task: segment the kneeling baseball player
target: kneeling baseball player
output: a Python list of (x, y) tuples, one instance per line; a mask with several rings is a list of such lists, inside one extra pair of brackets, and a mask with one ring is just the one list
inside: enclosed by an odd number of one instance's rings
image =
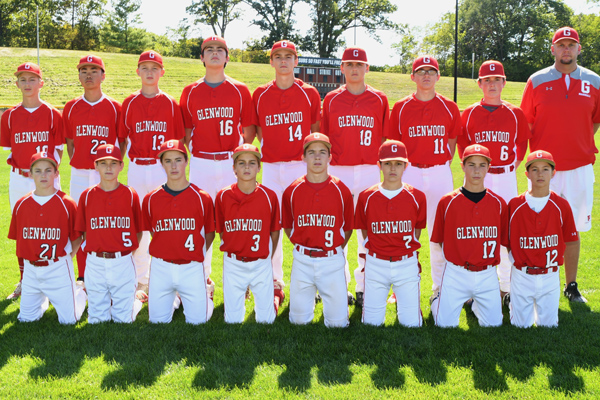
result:
[(350, 191), (339, 179), (328, 174), (328, 166), (331, 159), (331, 144), (328, 137), (321, 133), (312, 133), (304, 139), (304, 148), (303, 159), (307, 166), (307, 173), (292, 183), (284, 192), (282, 199), (282, 218), (284, 231), (294, 246), (290, 286), (290, 321), (294, 324), (306, 324), (312, 322), (314, 316), (315, 296), (318, 289), (323, 302), (324, 323), (328, 327), (347, 327), (349, 322), (345, 268), (345, 259), (343, 251), (352, 234), (354, 214), (353, 199)]
[(435, 243), (441, 245), (446, 262), (442, 278), (439, 296), (432, 298), (431, 309), (437, 326), (446, 327), (458, 327), (460, 314), (464, 303), (472, 298), (472, 309), (481, 326), (500, 326), (503, 318), (499, 284), (495, 267), (500, 263), (500, 246), (508, 246), (508, 232), (507, 205), (503, 199), (485, 187), (484, 182), (491, 160), (489, 149), (480, 145), (469, 145), (464, 151), (461, 165), (465, 175), (464, 186), (442, 197), (438, 205), (431, 240)]
[(145, 229), (150, 231), (152, 235), (149, 251), (152, 258), (150, 270), (148, 309), (150, 323), (169, 323), (172, 319), (177, 292), (180, 296), (186, 322), (193, 324), (205, 323), (211, 318), (214, 307), (213, 301), (214, 283), (206, 276), (203, 265), (206, 251), (211, 245), (215, 236), (214, 207), (210, 196), (186, 179), (185, 171), (188, 164), (188, 156), (184, 143), (178, 140), (168, 140), (161, 145), (157, 156), (167, 175), (167, 182), (144, 197), (142, 208)]
[(121, 323), (132, 323), (143, 305), (136, 299), (137, 281), (132, 252), (136, 250), (142, 235), (142, 223), (139, 196), (134, 189), (119, 183), (118, 176), (124, 167), (120, 149), (111, 144), (98, 146), (95, 158), (95, 170), (99, 173), (100, 183), (85, 190), (80, 196), (76, 226), (79, 232), (84, 233), (85, 247), (87, 254), (85, 274), (88, 297), (88, 322), (92, 324), (112, 320)]
[(510, 201), (508, 207), (510, 219), (510, 251), (514, 261), (511, 273), (511, 299), (510, 306), (511, 324), (520, 327), (531, 327), (534, 323), (538, 326), (553, 327), (558, 326), (558, 313), (560, 294), (560, 278), (558, 270), (560, 265), (576, 264), (579, 256), (579, 237), (570, 205), (566, 200), (550, 190), (550, 182), (555, 173), (555, 163), (551, 153), (540, 149), (529, 154), (526, 163), (526, 173), (531, 185), (531, 189)]
[(29, 322), (39, 320), (49, 306), (49, 301), (54, 305), (60, 324), (74, 324), (79, 320), (85, 308), (86, 295), (83, 289), (76, 285), (72, 260), (81, 243), (81, 237), (75, 228), (77, 206), (74, 200), (60, 190), (55, 189), (54, 182), (58, 175), (57, 162), (48, 152), (38, 152), (32, 156), (29, 166), (30, 174), (35, 184), (35, 190), (17, 201), (13, 210), (8, 238), (16, 240), (16, 256), (24, 259), (24, 269), (20, 308), (18, 319), (22, 322)]
[(233, 170), (237, 178), (237, 182), (220, 190), (215, 201), (216, 230), (222, 236), (220, 249), (223, 253), (223, 287), (225, 323), (242, 323), (245, 315), (245, 296), (246, 288), (250, 288), (254, 294), (256, 321), (260, 323), (273, 323), (280, 305), (285, 296), (281, 288), (274, 289), (273, 270), (271, 260), (278, 242), (281, 228), (279, 205), (276, 193), (270, 189), (256, 182), (256, 176), (260, 169), (260, 151), (255, 145), (243, 144), (235, 149), (233, 155)]
[(366, 255), (365, 272), (365, 287), (362, 320), (364, 324), (381, 325), (385, 322), (386, 300), (391, 284), (397, 301), (397, 314), (400, 325), (419, 328), (422, 324), (422, 314), (420, 306), (420, 267), (417, 256), (417, 250), (421, 247), (419, 240), (421, 232), (426, 226), (427, 215), (425, 194), (402, 181), (402, 176), (408, 162), (406, 147), (401, 141), (389, 140), (380, 145), (378, 164), (383, 174), (383, 181), (360, 193), (357, 204), (355, 219), (355, 229), (360, 229), (365, 240)]

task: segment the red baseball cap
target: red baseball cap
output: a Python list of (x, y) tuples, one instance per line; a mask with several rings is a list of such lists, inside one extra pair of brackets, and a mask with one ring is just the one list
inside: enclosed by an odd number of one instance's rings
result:
[(305, 137), (303, 147), (303, 149), (306, 149), (311, 143), (316, 142), (321, 142), (329, 149), (331, 149), (331, 143), (327, 135), (317, 132), (315, 132)]
[(413, 62), (412, 69), (413, 72), (425, 67), (429, 67), (433, 68), (437, 71), (439, 72), (439, 65), (436, 59), (433, 57), (429, 55), (425, 55), (419, 57)]
[(578, 32), (574, 29), (570, 27), (562, 27), (556, 31), (553, 37), (552, 42), (553, 44), (563, 39), (568, 39), (575, 40), (578, 44), (579, 42), (579, 37)]
[(295, 55), (297, 56), (296, 45), (292, 42), (287, 40), (283, 40), (277, 42), (273, 44), (270, 55), (273, 56), (276, 52), (286, 50), (290, 51)]
[(225, 39), (221, 37), (215, 36), (210, 36), (203, 41), (201, 47), (201, 51), (203, 51), (207, 46), (212, 45), (216, 45), (223, 48), (228, 51), (228, 48)]
[(17, 67), (17, 71), (13, 74), (18, 77), (21, 73), (25, 72), (29, 72), (34, 74), (42, 78), (42, 73), (41, 69), (37, 64), (29, 62), (27, 62), (22, 64)]
[(501, 62), (493, 60), (488, 60), (483, 63), (480, 67), (479, 72), (479, 79), (490, 77), (497, 77), (506, 78), (504, 71), (503, 65)]
[(138, 67), (141, 63), (146, 62), (153, 62), (163, 67), (163, 61), (162, 56), (158, 53), (152, 50), (150, 50), (143, 52), (140, 56), (138, 62)]
[(183, 141), (178, 140), (174, 139), (171, 139), (161, 144), (157, 158), (160, 158), (162, 154), (168, 151), (178, 151), (182, 153), (186, 156), (186, 160), (187, 158), (187, 150)]
[(122, 162), (122, 157), (120, 149), (115, 146), (111, 144), (105, 144), (97, 147), (97, 151), (94, 162), (96, 162), (107, 159), (110, 159)]
[(350, 47), (345, 49), (342, 58), (342, 62), (353, 62), (368, 63), (366, 52), (364, 49), (357, 47)]
[(481, 156), (487, 159), (490, 164), (492, 160), (490, 152), (488, 148), (482, 145), (474, 144), (467, 147), (464, 151), (463, 156), (461, 161), (464, 163), (469, 157), (474, 156)]
[(544, 161), (551, 165), (555, 168), (555, 162), (551, 153), (547, 151), (543, 150), (535, 150), (537, 151), (530, 152), (530, 153), (527, 158), (525, 166), (527, 170), (532, 163), (539, 161)]
[(48, 161), (54, 165), (56, 168), (58, 165), (56, 161), (52, 155), (44, 151), (33, 154), (30, 161), (30, 169), (33, 168), (34, 164), (39, 161), (43, 160)]
[(105, 71), (105, 67), (104, 63), (100, 57), (92, 55), (88, 55), (81, 58), (79, 63), (77, 66), (78, 70), (84, 66), (89, 65), (94, 65), (99, 67), (104, 71)]
[(235, 149), (233, 153), (233, 157), (234, 161), (235, 161), (237, 157), (245, 153), (250, 153), (256, 156), (259, 160), (261, 159), (261, 155), (259, 149), (255, 146), (251, 144), (244, 144), (235, 148)]
[(398, 161), (408, 162), (406, 146), (401, 141), (395, 140), (387, 140), (380, 146), (379, 151), (379, 162), (385, 161), (400, 160)]

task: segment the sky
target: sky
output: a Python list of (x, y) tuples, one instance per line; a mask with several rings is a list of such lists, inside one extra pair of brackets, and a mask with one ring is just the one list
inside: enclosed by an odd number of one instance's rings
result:
[[(397, 23), (406, 23), (413, 27), (421, 27), (438, 22), (444, 13), (455, 10), (455, 0), (390, 0), (398, 6), (398, 10), (390, 18)], [(183, 18), (190, 17), (185, 10), (193, 0), (168, 0), (168, 10), (164, 9), (165, 0), (142, 0), (140, 11), (142, 23), (141, 27), (151, 32), (159, 34), (165, 34), (168, 27), (175, 28)], [(400, 36), (389, 32), (380, 32), (382, 43), (378, 42), (370, 37), (365, 31), (357, 30), (355, 43), (353, 28), (345, 32), (344, 37), (347, 45), (355, 45), (367, 49), (370, 65), (397, 65), (397, 57), (391, 47), (392, 44), (399, 41)], [(251, 23), (255, 13), (248, 5), (243, 5), (239, 7), (243, 14), (241, 19), (233, 22), (226, 29), (225, 38), (229, 47), (234, 48), (245, 48), (244, 41), (253, 38), (258, 39), (265, 34)], [(600, 12), (600, 6), (590, 4), (585, 0), (564, 0), (576, 13)], [(305, 3), (299, 3), (295, 8), (295, 21), (307, 20), (310, 9)], [(197, 24), (195, 36), (205, 37), (213, 34), (211, 27)], [(304, 35), (309, 25), (299, 30)], [(335, 55), (340, 57), (342, 49)]]

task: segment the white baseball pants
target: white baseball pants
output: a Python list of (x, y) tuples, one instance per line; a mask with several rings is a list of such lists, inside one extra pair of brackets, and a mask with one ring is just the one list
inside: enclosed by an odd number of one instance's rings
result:
[(560, 295), (560, 276), (558, 271), (540, 275), (530, 275), (513, 266), (511, 277), (510, 313), (512, 325), (523, 328), (531, 327), (534, 323), (538, 326), (550, 327), (554, 327), (558, 326), (558, 314)]

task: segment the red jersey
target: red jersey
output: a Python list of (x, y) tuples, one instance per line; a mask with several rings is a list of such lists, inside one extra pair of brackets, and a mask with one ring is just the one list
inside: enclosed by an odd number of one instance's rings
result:
[(122, 252), (133, 251), (138, 248), (137, 233), (143, 231), (139, 197), (133, 188), (120, 184), (117, 189), (106, 192), (97, 185), (84, 190), (80, 197), (77, 216), (76, 229), (82, 233), (86, 233), (86, 241), (85, 248), (86, 252)]
[(464, 266), (469, 265), (477, 267), (500, 264), (500, 245), (508, 246), (508, 216), (506, 202), (499, 196), (488, 189), (483, 199), (476, 203), (464, 196), (459, 188), (443, 197), (438, 204), (431, 240), (433, 242), (443, 244), (444, 258), (456, 265)]
[(174, 98), (161, 91), (154, 98), (147, 98), (139, 90), (125, 99), (122, 106), (119, 131), (119, 141), (121, 142), (129, 138), (128, 157), (132, 160), (139, 158), (146, 158), (155, 159), (162, 143), (172, 139), (182, 139), (185, 135), (181, 110)]
[(406, 145), (409, 160), (411, 164), (441, 165), (451, 160), (450, 148), (448, 143), (449, 139), (457, 138), (461, 133), (461, 120), (458, 105), (438, 93), (431, 101), (419, 101), (414, 93), (395, 103), (390, 118), (390, 138), (400, 140)]
[(201, 152), (232, 152), (235, 148), (243, 143), (243, 128), (256, 124), (256, 117), (249, 89), (246, 85), (227, 76), (225, 80), (215, 88), (208, 85), (202, 78), (196, 82), (185, 87), (180, 98), (180, 103), (183, 114), (185, 128), (193, 129), (189, 148), (193, 156), (197, 156)]
[[(472, 144), (482, 144), (490, 150), (492, 166), (504, 166), (513, 164), (516, 160), (523, 160), (527, 149), (527, 144), (531, 135), (527, 120), (521, 109), (507, 102), (503, 102), (498, 106), (488, 106), (481, 100), (462, 111), (462, 123), (463, 135), (459, 136), (458, 143), (459, 155), (461, 159), (465, 148)], [(490, 112), (486, 107), (498, 107)]]
[(374, 165), (378, 160), (378, 151), (383, 139), (388, 138), (389, 110), (389, 105), (387, 97), (384, 93), (367, 85), (365, 92), (359, 95), (355, 95), (349, 92), (345, 85), (328, 93), (323, 101), (323, 113), (321, 131), (329, 137), (332, 145), (331, 149), (332, 155), (331, 165), (361, 165), (365, 164)]
[(319, 93), (314, 87), (305, 83), (299, 79), (295, 79), (293, 84), (290, 88), (283, 90), (277, 87), (275, 81), (259, 87), (253, 92), (253, 101), (257, 116), (257, 124), (261, 129), (262, 134), (261, 145), (262, 161), (272, 163), (300, 160), (303, 153), (303, 139), (311, 133), (311, 126), (320, 120), (321, 102)]
[(284, 192), (282, 198), (282, 224), (284, 229), (292, 229), (290, 240), (292, 243), (313, 249), (330, 251), (345, 243), (345, 232), (353, 229), (354, 212), (351, 192), (337, 177), (329, 176), (325, 182), (319, 183), (311, 183), (306, 180), (306, 176), (302, 176), (292, 183)]
[(415, 229), (425, 229), (427, 220), (426, 203), (425, 193), (405, 183), (400, 192), (391, 199), (382, 194), (379, 183), (360, 193), (356, 207), (355, 224), (355, 229), (368, 230), (365, 246), (370, 252), (387, 257), (396, 257), (411, 254), (422, 246), (415, 236)]
[(148, 230), (153, 234), (149, 249), (150, 255), (166, 260), (179, 260), (203, 262), (205, 251), (205, 235), (215, 231), (213, 202), (210, 195), (191, 183), (187, 188), (175, 195), (168, 192), (164, 185), (147, 194), (144, 198), (142, 206), (144, 221), (144, 230)]
[(553, 65), (537, 72), (530, 77), (526, 85), (522, 100), (521, 107), (525, 114), (529, 123), (533, 124), (530, 142), (530, 151), (542, 149), (551, 152), (556, 163), (556, 169), (560, 171), (574, 169), (595, 162), (595, 153), (599, 153), (595, 145), (593, 124), (600, 123), (600, 78), (596, 73), (580, 66), (570, 74), (570, 84), (567, 90), (565, 75), (559, 72)]
[(524, 194), (514, 198), (509, 202), (509, 230), (510, 248), (516, 268), (526, 266), (542, 268), (558, 267), (564, 263), (565, 242), (571, 242), (579, 239), (571, 208), (567, 201), (552, 191), (545, 207), (538, 213), (532, 210), (528, 204)]
[(279, 203), (275, 192), (262, 185), (258, 184), (255, 191), (250, 194), (245, 194), (238, 189), (237, 184), (233, 184), (220, 190), (217, 195), (215, 205), (216, 230), (221, 236), (221, 251), (235, 254), (235, 256), (266, 259), (271, 253), (271, 232), (281, 230)]
[(11, 153), (6, 162), (16, 168), (29, 170), (31, 157), (36, 152), (44, 151), (51, 155), (54, 154), (55, 147), (63, 145), (63, 137), (62, 118), (60, 112), (45, 102), (40, 105), (33, 113), (28, 111), (20, 104), (10, 108), (2, 114), (0, 126), (0, 146), (10, 149)]
[(77, 210), (76, 202), (62, 191), (57, 191), (44, 205), (40, 205), (33, 197), (33, 193), (26, 195), (17, 202), (13, 210), (8, 237), (10, 239), (16, 240), (16, 253), (18, 257), (31, 261), (44, 260), (51, 260), (67, 255), (67, 247), (70, 247), (69, 240), (73, 241), (82, 235), (75, 230), (75, 225)]
[(73, 156), (70, 162), (71, 166), (78, 169), (94, 169), (94, 157), (97, 147), (103, 144), (110, 144), (117, 145), (117, 136), (121, 107), (120, 103), (105, 95), (96, 103), (92, 105), (81, 96), (66, 103), (63, 114), (64, 137), (73, 140), (74, 151)]

